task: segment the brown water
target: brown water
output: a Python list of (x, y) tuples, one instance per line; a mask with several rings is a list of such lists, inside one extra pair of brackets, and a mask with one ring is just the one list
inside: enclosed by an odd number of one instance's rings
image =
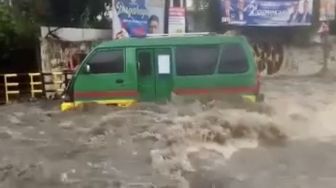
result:
[(259, 106), (234, 107), (223, 102), (213, 102), (202, 104), (198, 102), (186, 103), (177, 103), (165, 105), (145, 104), (128, 109), (121, 109), (94, 106), (74, 112), (60, 113), (56, 104), (42, 102), (33, 104), (17, 104), (0, 107), (0, 188), (76, 187), (80, 188), (131, 187), (179, 187), (183, 188), (228, 187), (232, 188), (305, 187), (336, 187), (336, 163), (334, 159), (336, 148), (334, 144), (336, 115), (336, 79), (311, 77), (291, 78), (283, 78), (266, 79), (262, 88), (266, 96), (266, 104)]

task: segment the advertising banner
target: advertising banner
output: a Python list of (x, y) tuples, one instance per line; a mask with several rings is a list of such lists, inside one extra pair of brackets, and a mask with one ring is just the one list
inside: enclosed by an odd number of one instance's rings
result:
[(164, 1), (160, 2), (151, 0), (114, 0), (113, 3), (113, 34), (115, 39), (126, 37), (143, 37), (147, 34), (155, 34), (164, 32)]
[(186, 21), (185, 12), (185, 8), (177, 7), (170, 7), (169, 10), (169, 17), (168, 32), (171, 33), (185, 33)]
[(313, 0), (221, 0), (222, 22), (227, 24), (247, 26), (304, 26), (311, 25), (312, 21), (312, 14)]
[(320, 21), (327, 21), (334, 20), (335, 18), (335, 16), (336, 0), (320, 0)]

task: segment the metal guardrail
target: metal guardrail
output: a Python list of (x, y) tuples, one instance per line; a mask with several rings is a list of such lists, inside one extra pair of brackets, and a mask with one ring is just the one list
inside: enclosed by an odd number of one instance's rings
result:
[(17, 78), (18, 75), (16, 74), (4, 74), (3, 77), (3, 85), (4, 89), (5, 103), (7, 104), (9, 103), (10, 95), (16, 95), (20, 94), (20, 91), (18, 89), (19, 83), (15, 81), (11, 81), (10, 78)]
[(40, 81), (35, 81), (35, 79), (33, 78), (39, 77), (37, 78), (41, 77), (41, 73), (30, 73), (28, 74), (30, 78), (30, 87), (31, 97), (34, 98), (35, 98), (35, 94), (38, 93), (43, 93), (43, 90), (41, 89), (36, 89), (36, 85), (37, 86), (41, 85), (40, 86), (44, 83)]
[[(43, 97), (50, 98), (49, 95), (53, 95), (55, 98), (59, 94), (63, 93), (68, 84), (73, 72), (53, 72), (49, 73), (38, 73), (4, 74), (0, 74), (0, 77), (2, 77), (3, 81), (0, 85), (3, 89), (0, 90), (0, 94), (2, 90), (3, 90), (2, 94), (2, 100), (0, 97), (0, 102), (7, 104), (11, 103), (11, 96), (15, 95), (20, 98), (24, 93), (29, 95), (30, 98), (36, 98), (39, 96)], [(25, 92), (21, 91), (25, 90)]]

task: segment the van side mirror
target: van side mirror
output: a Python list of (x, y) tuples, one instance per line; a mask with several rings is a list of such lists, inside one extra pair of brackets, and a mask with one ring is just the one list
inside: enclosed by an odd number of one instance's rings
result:
[(91, 72), (90, 65), (86, 64), (84, 70), (85, 73), (90, 73)]

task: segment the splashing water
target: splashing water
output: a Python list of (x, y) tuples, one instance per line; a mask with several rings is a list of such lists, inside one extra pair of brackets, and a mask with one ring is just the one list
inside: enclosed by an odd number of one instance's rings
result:
[[(62, 114), (56, 111), (47, 111), (38, 106), (24, 105), (20, 104), (0, 108), (1, 114), (0, 138), (4, 143), (0, 148), (0, 185), (13, 181), (20, 183), (24, 182), (20, 176), (15, 175), (14, 168), (1, 171), (1, 166), (9, 164), (18, 169), (24, 164), (39, 164), (41, 171), (38, 175), (30, 177), (31, 185), (36, 188), (46, 183), (57, 182), (65, 186), (65, 177), (75, 179), (77, 184), (86, 185), (92, 185), (98, 181), (103, 185), (116, 185), (111, 179), (118, 180), (125, 184), (131, 184), (135, 181), (148, 182), (161, 185), (173, 180), (175, 187), (190, 187), (188, 179), (183, 174), (188, 173), (193, 173), (199, 170), (191, 159), (195, 156), (203, 161), (211, 161), (201, 168), (210, 169), (220, 165), (224, 167), (234, 153), (242, 149), (255, 148), (262, 144), (282, 147), (286, 147), (286, 142), (296, 140), (314, 139), (324, 141), (332, 140), (336, 134), (336, 129), (333, 124), (336, 120), (336, 84), (317, 78), (310, 78), (309, 82), (303, 79), (278, 79), (266, 80), (263, 90), (266, 95), (266, 104), (253, 106), (233, 107), (224, 102), (208, 103), (193, 102), (188, 104), (178, 103), (164, 105), (144, 104), (131, 108), (122, 110), (108, 107), (92, 107), (81, 111)], [(156, 176), (168, 178), (165, 182)]]

